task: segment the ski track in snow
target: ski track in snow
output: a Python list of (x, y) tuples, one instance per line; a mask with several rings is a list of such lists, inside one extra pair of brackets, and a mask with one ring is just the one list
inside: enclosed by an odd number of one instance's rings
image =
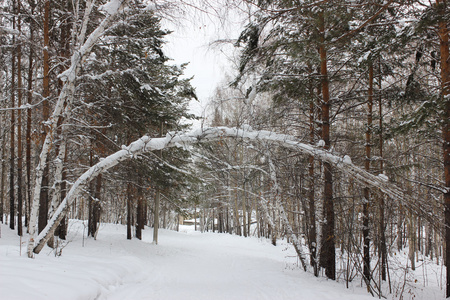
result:
[(50, 248), (46, 248), (34, 259), (27, 258), (24, 243), (20, 257), (19, 237), (5, 225), (1, 225), (0, 252), (0, 294), (3, 299), (32, 299), (36, 300), (67, 299), (129, 300), (148, 299), (166, 300), (179, 299), (188, 300), (193, 299), (236, 300), (295, 299), (321, 300), (332, 299), (372, 299), (363, 288), (357, 287), (346, 289), (343, 284), (320, 278), (316, 278), (296, 267), (295, 250), (285, 244), (274, 247), (266, 239), (246, 238), (226, 234), (194, 232), (190, 227), (181, 226), (180, 232), (160, 230), (159, 245), (152, 244), (152, 228), (147, 228), (143, 232), (143, 240), (126, 240), (126, 227), (119, 225), (101, 225), (97, 240), (89, 238), (82, 240), (83, 226), (81, 222), (71, 222), (67, 246), (62, 250), (62, 256), (56, 257)]

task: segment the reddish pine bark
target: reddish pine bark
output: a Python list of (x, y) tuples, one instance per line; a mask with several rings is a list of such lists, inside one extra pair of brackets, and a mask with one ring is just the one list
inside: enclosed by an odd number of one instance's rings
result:
[[(444, 178), (446, 190), (444, 197), (445, 235), (446, 247), (445, 254), (445, 261), (447, 265), (446, 272), (447, 283), (446, 284), (446, 297), (450, 297), (450, 228), (450, 101), (448, 97), (450, 93), (450, 85), (449, 42), (449, 37), (448, 26), (444, 18), (442, 18), (438, 25), (439, 29), (440, 49), (441, 59), (440, 63), (441, 69), (441, 82), (442, 98), (444, 102), (443, 121), (442, 131), (443, 133), (443, 150), (444, 172)], [(446, 1), (437, 0), (436, 3), (439, 14), (443, 16), (446, 14)]]

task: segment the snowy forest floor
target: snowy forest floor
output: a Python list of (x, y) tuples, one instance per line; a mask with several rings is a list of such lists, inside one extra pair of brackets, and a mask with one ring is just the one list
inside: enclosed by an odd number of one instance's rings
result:
[[(195, 232), (192, 226), (180, 226), (180, 232), (165, 230), (160, 230), (158, 245), (152, 244), (152, 229), (147, 227), (143, 234), (143, 240), (126, 240), (126, 228), (122, 225), (102, 224), (96, 241), (92, 238), (83, 238), (84, 222), (71, 220), (67, 242), (63, 247), (61, 256), (55, 256), (55, 251), (47, 247), (34, 259), (28, 259), (25, 252), (26, 236), (22, 240), (22, 247), (20, 247), (20, 238), (4, 224), (1, 225), (0, 252), (0, 299), (67, 299), (155, 299), (160, 300), (171, 299), (228, 299), (309, 299), (334, 299), (373, 299), (361, 285), (360, 279), (353, 281), (347, 290), (343, 281), (335, 282), (322, 277), (316, 278), (309, 272), (303, 272), (297, 265), (297, 260), (294, 249), (282, 240), (275, 248), (267, 239), (247, 238), (226, 234)], [(442, 299), (444, 293), (440, 288), (431, 284), (425, 288), (421, 279), (405, 285), (403, 299)], [(434, 270), (427, 278), (438, 278), (436, 272), (441, 272), (442, 267), (435, 265)], [(424, 274), (425, 269), (418, 267), (416, 272)], [(388, 299), (398, 299), (398, 295), (388, 295)]]

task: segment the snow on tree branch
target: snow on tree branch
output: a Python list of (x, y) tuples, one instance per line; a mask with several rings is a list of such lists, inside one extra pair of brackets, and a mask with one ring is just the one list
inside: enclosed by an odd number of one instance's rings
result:
[(387, 181), (385, 177), (376, 176), (367, 172), (352, 164), (350, 159), (341, 157), (314, 146), (298, 142), (294, 137), (269, 131), (254, 131), (248, 127), (245, 129), (221, 127), (211, 127), (213, 128), (200, 129), (189, 132), (169, 133), (165, 137), (157, 138), (152, 138), (148, 136), (144, 136), (127, 146), (123, 146), (121, 150), (103, 159), (89, 169), (77, 179), (49, 222), (46, 227), (38, 236), (36, 246), (33, 251), (36, 253), (40, 252), (48, 239), (50, 238), (64, 216), (66, 211), (81, 191), (83, 187), (87, 184), (100, 173), (109, 169), (121, 162), (140, 155), (147, 152), (173, 147), (186, 147), (193, 144), (209, 142), (228, 138), (243, 139), (253, 141), (266, 141), (277, 142), (279, 145), (307, 155), (312, 155), (317, 159), (333, 164), (334, 166), (352, 177), (365, 186), (377, 188), (393, 199), (400, 201), (405, 207), (417, 212), (421, 211), (419, 207), (414, 206), (414, 202), (409, 196), (404, 193), (402, 189)]
[[(126, 4), (127, 0), (112, 0), (115, 2), (114, 9), (109, 9), (108, 13), (98, 27), (89, 35), (84, 44), (79, 47), (74, 53), (71, 58), (71, 66), (58, 77), (65, 83), (59, 96), (53, 112), (50, 118), (47, 122), (48, 128), (47, 132), (39, 158), (36, 174), (33, 197), (31, 206), (29, 231), (30, 237), (27, 249), (29, 258), (33, 256), (34, 240), (36, 232), (37, 221), (37, 217), (39, 206), (39, 197), (43, 175), (49, 151), (50, 151), (52, 142), (57, 131), (56, 128), (61, 115), (67, 119), (70, 114), (75, 87), (75, 82), (83, 61), (90, 53), (92, 49), (120, 11)], [(83, 29), (79, 36), (84, 35)], [(85, 39), (81, 38), (80, 41)]]

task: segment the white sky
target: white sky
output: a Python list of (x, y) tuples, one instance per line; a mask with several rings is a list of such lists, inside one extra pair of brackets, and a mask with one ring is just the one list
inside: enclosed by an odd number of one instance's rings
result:
[(193, 77), (192, 84), (196, 89), (200, 102), (191, 106), (193, 111), (197, 114), (202, 115), (201, 107), (204, 107), (220, 81), (223, 77), (224, 69), (226, 69), (227, 62), (221, 53), (208, 47), (212, 37), (209, 28), (188, 26), (192, 28), (188, 31), (187, 28), (175, 30), (168, 39), (168, 43), (164, 48), (168, 56), (177, 64), (190, 62), (185, 71), (186, 77)]
[(167, 23), (163, 24), (163, 28), (171, 29), (174, 32), (167, 37), (168, 43), (164, 46), (164, 50), (167, 56), (173, 59), (175, 64), (189, 63), (185, 71), (186, 77), (193, 77), (192, 84), (196, 89), (199, 102), (193, 101), (190, 106), (191, 112), (199, 116), (204, 116), (204, 111), (217, 86), (224, 81), (225, 75), (233, 73), (232, 67), (232, 63), (229, 58), (233, 55), (234, 48), (231, 44), (218, 46), (210, 46), (210, 44), (219, 39), (228, 39), (235, 40), (239, 36), (242, 26), (236, 13), (233, 13), (233, 20), (228, 19), (225, 21), (221, 21), (216, 16), (196, 10), (191, 17), (184, 16), (179, 19), (181, 24)]

